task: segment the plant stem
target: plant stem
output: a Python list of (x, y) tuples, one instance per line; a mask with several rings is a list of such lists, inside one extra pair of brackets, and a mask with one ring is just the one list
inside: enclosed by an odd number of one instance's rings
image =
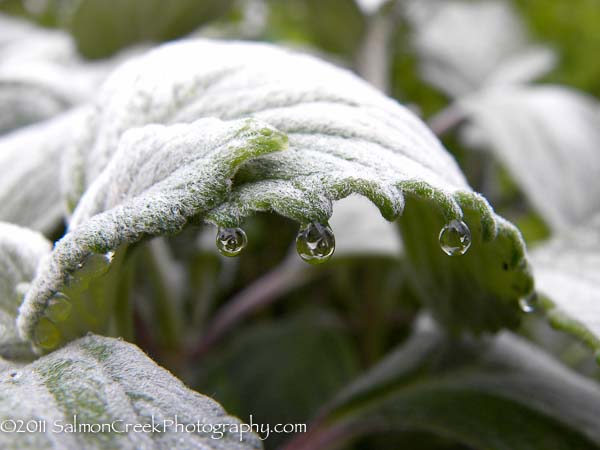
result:
[(188, 352), (190, 358), (196, 358), (204, 354), (225, 334), (236, 324), (255, 311), (272, 303), (286, 293), (310, 279), (316, 273), (298, 259), (297, 254), (289, 254), (284, 261), (272, 270), (261, 277), (237, 294), (225, 305), (218, 311), (200, 342)]
[(442, 136), (461, 123), (465, 120), (465, 113), (456, 103), (452, 103), (433, 116), (427, 121), (430, 128), (436, 136), (440, 137)]
[(360, 76), (385, 93), (389, 93), (390, 81), (390, 57), (389, 44), (392, 27), (392, 22), (389, 16), (380, 12), (367, 18), (367, 28), (356, 57), (356, 69)]

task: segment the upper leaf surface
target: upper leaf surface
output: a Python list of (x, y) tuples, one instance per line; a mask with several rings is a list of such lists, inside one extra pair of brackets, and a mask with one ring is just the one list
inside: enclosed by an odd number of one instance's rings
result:
[(461, 99), (459, 105), (465, 111), (470, 122), (467, 131), (476, 132), (481, 144), (491, 149), (512, 173), (515, 181), (522, 189), (538, 212), (553, 229), (561, 230), (588, 220), (594, 212), (600, 210), (600, 185), (597, 181), (600, 164), (600, 104), (594, 99), (567, 88), (555, 86), (490, 89)]
[(571, 371), (520, 338), (508, 332), (501, 334), (483, 348), (478, 341), (454, 341), (428, 326), (420, 326), (414, 337), (343, 391), (333, 403), (322, 424), (327, 428), (343, 427), (350, 434), (367, 432), (384, 423), (390, 428), (399, 430), (416, 429), (440, 434), (470, 446), (497, 450), (553, 448), (558, 449), (599, 449), (600, 441), (596, 420), (599, 409), (600, 391), (593, 381)]
[(29, 344), (19, 337), (15, 323), (18, 310), (24, 294), (24, 286), (33, 279), (39, 262), (51, 249), (51, 244), (44, 237), (33, 231), (10, 224), (0, 222), (0, 356), (18, 358), (32, 355)]
[(115, 63), (113, 59), (96, 63), (83, 62), (78, 55), (71, 37), (65, 32), (40, 28), (21, 20), (0, 14), (0, 133), (49, 118), (89, 99)]
[(473, 2), (462, 0), (418, 0), (409, 3), (408, 18), (414, 28), (414, 45), (420, 59), (421, 73), (426, 80), (452, 97), (458, 97), (468, 94), (485, 86), (516, 84), (528, 82), (548, 72), (554, 65), (554, 54), (550, 49), (533, 45), (529, 41), (525, 27), (507, 2), (492, 0)]
[[(46, 430), (27, 434), (27, 440), (19, 433), (0, 433), (0, 445), (4, 448), (34, 449), (53, 448), (69, 450), (90, 449), (140, 449), (165, 450), (198, 448), (235, 450), (263, 448), (257, 436), (251, 433), (236, 433), (241, 423), (227, 414), (218, 403), (189, 389), (165, 370), (159, 367), (135, 346), (119, 340), (90, 335), (72, 343), (67, 347), (41, 358), (26, 366), (7, 368), (0, 372), (0, 416), (2, 420), (46, 421)], [(66, 428), (70, 425), (79, 426), (88, 424), (113, 425), (115, 430), (99, 432), (84, 432)], [(153, 422), (160, 432), (141, 432), (132, 428), (136, 423), (150, 428)], [(173, 426), (175, 421), (183, 426), (201, 423), (192, 432), (182, 432)]]
[(581, 339), (597, 352), (600, 352), (600, 263), (600, 214), (596, 214), (593, 218), (576, 227), (562, 233), (532, 252), (532, 264), (537, 284), (537, 290), (544, 298), (539, 305), (548, 316), (552, 325)]
[(61, 192), (60, 174), (62, 154), (71, 141), (72, 131), (84, 126), (85, 110), (77, 109), (48, 120), (15, 130), (0, 137), (0, 220), (6, 221), (47, 233), (53, 232), (61, 223), (64, 215), (64, 208)]

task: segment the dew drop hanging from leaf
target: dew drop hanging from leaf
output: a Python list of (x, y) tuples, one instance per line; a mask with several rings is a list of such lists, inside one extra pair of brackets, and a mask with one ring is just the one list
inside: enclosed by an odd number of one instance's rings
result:
[(440, 246), (443, 252), (450, 256), (461, 255), (465, 254), (471, 245), (471, 233), (469, 227), (462, 221), (456, 220), (452, 220), (441, 229), (439, 236), (439, 240)]
[(34, 337), (36, 345), (44, 349), (49, 350), (55, 348), (59, 343), (61, 339), (61, 335), (59, 330), (55, 323), (46, 317), (42, 317), (37, 324), (34, 331)]
[(233, 257), (238, 255), (243, 251), (247, 244), (247, 236), (243, 229), (239, 228), (219, 228), (216, 238), (216, 246), (221, 254), (228, 257)]
[(45, 314), (51, 321), (56, 322), (65, 321), (69, 316), (71, 312), (72, 306), (69, 297), (62, 293), (58, 292), (51, 298), (48, 304)]
[(328, 261), (333, 254), (335, 249), (335, 237), (332, 230), (328, 224), (324, 225), (316, 222), (312, 222), (300, 229), (296, 239), (296, 246), (298, 254), (302, 259), (310, 264), (320, 264)]
[(537, 311), (539, 305), (537, 295), (534, 291), (530, 296), (519, 299), (519, 306), (522, 311), (529, 314)]

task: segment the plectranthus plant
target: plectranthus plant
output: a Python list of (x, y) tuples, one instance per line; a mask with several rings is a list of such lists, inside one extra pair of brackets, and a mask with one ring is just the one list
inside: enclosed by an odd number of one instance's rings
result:
[(27, 449), (410, 449), (579, 450), (600, 448), (598, 367), (600, 355), (600, 105), (592, 96), (563, 85), (535, 82), (559, 64), (555, 50), (532, 41), (516, 9), (504, 1), (300, 1), (163, 2), (77, 0), (24, 2), (0, 2), (0, 19), (0, 448)]

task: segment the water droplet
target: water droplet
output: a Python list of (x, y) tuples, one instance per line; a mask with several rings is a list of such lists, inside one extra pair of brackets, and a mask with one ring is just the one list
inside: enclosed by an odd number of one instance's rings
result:
[(439, 241), (441, 249), (449, 256), (462, 255), (466, 253), (471, 244), (471, 233), (469, 227), (462, 221), (456, 220), (452, 220), (441, 229), (439, 236)]
[(34, 338), (37, 345), (42, 348), (47, 349), (52, 349), (58, 345), (61, 339), (61, 335), (59, 330), (57, 326), (49, 319), (45, 317), (41, 317), (34, 330)]
[(324, 225), (316, 222), (312, 222), (300, 229), (296, 239), (296, 246), (299, 256), (305, 261), (311, 264), (320, 264), (326, 262), (333, 255), (335, 248), (335, 237), (328, 223)]
[(216, 244), (219, 251), (222, 255), (230, 257), (236, 256), (240, 254), (247, 244), (247, 237), (243, 229), (239, 228), (219, 228), (216, 238)]
[(534, 313), (538, 308), (538, 300), (537, 295), (535, 292), (524, 298), (519, 299), (519, 306), (521, 310), (525, 313), (529, 314), (530, 313)]
[(66, 282), (71, 287), (77, 286), (81, 289), (86, 289), (91, 280), (100, 276), (107, 272), (109, 270), (112, 259), (111, 252), (104, 254), (90, 253), (81, 261), (76, 265), (76, 270), (68, 275)]
[(115, 255), (115, 253), (114, 251), (110, 251), (106, 253), (105, 252), (104, 257), (105, 259), (108, 264), (109, 264), (112, 262)]
[(56, 322), (65, 321), (69, 316), (71, 311), (72, 305), (70, 301), (69, 297), (62, 293), (58, 292), (49, 300), (45, 313), (46, 315), (51, 321)]

